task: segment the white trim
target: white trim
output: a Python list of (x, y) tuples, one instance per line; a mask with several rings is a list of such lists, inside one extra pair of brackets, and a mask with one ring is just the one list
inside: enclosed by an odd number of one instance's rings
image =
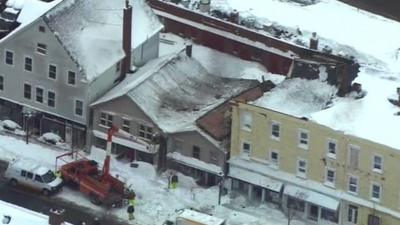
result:
[[(46, 101), (47, 99), (46, 103), (47, 107), (55, 109), (57, 108), (57, 101), (58, 103), (57, 98), (58, 95), (56, 91), (49, 89), (48, 89), (46, 93), (47, 93), (47, 97)], [(48, 103), (49, 97), (49, 92), (55, 93), (54, 94), (54, 106), (50, 106)]]
[[(380, 183), (376, 182), (371, 182), (370, 189), (370, 198), (371, 200), (376, 202), (380, 202), (382, 198), (382, 185)], [(373, 197), (373, 186), (379, 186), (379, 198), (377, 198)]]
[[(24, 55), (23, 63), (24, 71), (29, 73), (33, 73), (33, 67), (34, 69), (33, 64), (33, 59), (32, 57), (28, 55)], [(31, 68), (30, 72), (29, 70), (26, 70), (26, 58), (30, 58), (31, 60)]]
[[(281, 130), (281, 123), (277, 121), (272, 120), (271, 122), (270, 129), (270, 138), (277, 141), (280, 141), (281, 133), (282, 133)], [(278, 125), (279, 129), (278, 133), (278, 137), (274, 136), (273, 133), (273, 127), (274, 125)]]
[[(358, 195), (359, 191), (359, 177), (351, 174), (348, 174), (347, 185), (347, 189), (348, 193), (355, 195)], [(350, 191), (350, 178), (355, 178), (357, 182), (356, 185), (356, 192)]]
[[(85, 113), (84, 106), (84, 101), (82, 99), (74, 98), (74, 103), (73, 112), (74, 116), (80, 117), (84, 117)], [(76, 110), (77, 102), (78, 101), (82, 102), (82, 115), (76, 114)]]
[[(298, 156), (296, 163), (296, 176), (301, 178), (305, 179), (307, 178), (308, 168), (308, 163), (306, 159), (299, 157)], [(301, 161), (304, 161), (305, 163), (305, 169), (304, 167), (305, 172), (304, 173), (299, 171), (300, 167), (299, 164), (300, 166), (299, 162)]]
[[(252, 143), (250, 141), (246, 140), (241, 140), (240, 151), (240, 155), (246, 157), (246, 158), (250, 158), (252, 150)], [(245, 153), (243, 150), (243, 148), (244, 144), (248, 144), (249, 146), (249, 153)]]
[[(336, 159), (338, 149), (337, 145), (338, 147), (337, 141), (336, 139), (328, 138), (327, 137), (326, 144), (326, 151), (327, 157), (334, 159)], [(330, 150), (329, 145), (330, 143), (334, 143), (335, 145), (335, 152), (334, 154), (329, 152), (331, 151)]]
[[(46, 103), (45, 102), (45, 91), (44, 87), (40, 85), (36, 85), (35, 88), (35, 97), (34, 102), (42, 104)], [(42, 90), (42, 101), (43, 102), (37, 101), (37, 90), (38, 88)]]
[[(274, 150), (270, 150), (269, 155), (269, 160), (270, 164), (273, 168), (278, 169), (279, 167), (280, 155), (278, 150), (272, 149)], [(272, 159), (272, 153), (276, 153), (278, 158), (277, 157), (277, 161), (275, 163)]]
[[(27, 100), (32, 101), (33, 93), (32, 88), (32, 84), (26, 81), (25, 80), (23, 87), (23, 91), (22, 96), (24, 100)], [(30, 86), (30, 96), (29, 100), (28, 98), (25, 98), (25, 86), (26, 84)]]
[[(12, 50), (8, 49), (4, 49), (4, 64), (9, 66), (13, 66), (14, 68), (15, 64), (15, 52)], [(14, 63), (10, 64), (7, 64), (6, 62), (7, 56), (7, 52), (11, 52), (12, 54), (12, 62)]]
[[(77, 74), (76, 72), (71, 70), (67, 70), (66, 79), (66, 83), (68, 86), (75, 87), (77, 86)], [(70, 84), (69, 81), (69, 73), (72, 72), (75, 74), (75, 82), (74, 84)]]
[[(53, 81), (57, 81), (58, 77), (58, 65), (53, 63), (49, 63), (47, 69), (47, 78)], [(50, 75), (50, 66), (54, 66), (55, 68), (55, 78), (51, 78)]]
[[(326, 167), (325, 170), (325, 174), (324, 185), (332, 188), (335, 188), (336, 180), (336, 169), (334, 168)], [(333, 180), (334, 181), (329, 181), (328, 178), (328, 171), (332, 171), (334, 173)]]
[[(299, 128), (298, 131), (298, 141), (297, 139), (298, 144), (297, 146), (302, 149), (307, 150), (309, 149), (310, 139), (310, 132), (308, 130), (301, 128)], [(307, 144), (305, 144), (301, 143), (302, 137), (301, 139), (301, 134), (303, 133), (307, 134)]]
[[(251, 132), (253, 124), (253, 116), (251, 112), (247, 111), (241, 111), (240, 120), (240, 126), (241, 130), (242, 130), (246, 131)], [(245, 123), (248, 122), (250, 123)], [(248, 120), (250, 121), (247, 121)]]
[[(381, 174), (383, 173), (384, 157), (383, 159), (382, 155), (375, 153), (372, 156), (372, 171), (376, 173)], [(379, 157), (381, 160), (381, 165), (380, 163), (381, 169), (379, 169), (375, 168), (375, 157)]]

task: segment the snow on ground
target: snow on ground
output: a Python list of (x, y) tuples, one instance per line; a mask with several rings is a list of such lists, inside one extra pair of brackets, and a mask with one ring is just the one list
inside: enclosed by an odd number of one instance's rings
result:
[[(178, 189), (173, 190), (168, 188), (168, 178), (172, 173), (170, 170), (162, 174), (157, 174), (153, 166), (143, 162), (138, 162), (138, 168), (130, 167), (130, 163), (119, 161), (112, 157), (111, 164), (111, 171), (113, 175), (118, 175), (121, 179), (126, 180), (128, 186), (134, 189), (137, 195), (137, 204), (135, 208), (135, 223), (142, 225), (161, 225), (164, 221), (172, 216), (176, 215), (176, 210), (192, 207), (228, 220), (228, 225), (282, 225), (287, 224), (285, 217), (280, 211), (266, 205), (255, 205), (251, 207), (246, 207), (246, 200), (239, 196), (237, 199), (244, 208), (240, 209), (233, 208), (238, 202), (230, 202), (229, 196), (223, 196), (222, 201), (226, 205), (222, 206), (218, 206), (218, 187), (205, 188), (197, 186), (193, 179), (178, 173), (179, 179)], [(66, 152), (62, 150), (56, 150), (32, 143), (26, 145), (24, 141), (0, 134), (0, 155), (2, 160), (10, 160), (17, 157), (36, 161), (49, 168), (55, 168), (55, 157)], [(71, 189), (65, 188), (54, 197), (61, 198), (74, 204), (78, 203), (87, 208), (96, 212), (99, 217), (105, 216), (109, 214), (114, 215), (123, 220), (127, 220), (126, 208), (114, 209), (107, 210), (101, 207), (91, 204), (87, 198), (79, 193)], [(93, 147), (91, 154), (87, 157), (98, 161), (101, 167), (105, 156), (104, 150)]]

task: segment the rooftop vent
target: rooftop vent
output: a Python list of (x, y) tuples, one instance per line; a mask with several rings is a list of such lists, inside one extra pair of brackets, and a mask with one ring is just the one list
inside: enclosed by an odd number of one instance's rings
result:
[(388, 97), (388, 101), (397, 106), (400, 106), (400, 87), (397, 87), (396, 92), (397, 90), (397, 99), (389, 98)]
[(357, 99), (363, 98), (366, 94), (366, 92), (362, 90), (362, 85), (359, 83), (353, 83), (352, 88), (351, 86), (351, 91), (356, 94), (355, 95), (354, 98)]

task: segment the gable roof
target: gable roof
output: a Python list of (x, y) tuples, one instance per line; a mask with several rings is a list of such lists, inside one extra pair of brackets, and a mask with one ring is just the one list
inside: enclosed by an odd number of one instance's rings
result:
[(129, 75), (126, 79), (97, 101), (92, 104), (92, 106), (105, 102), (124, 95), (128, 96), (134, 102), (154, 121), (163, 132), (171, 133), (195, 130), (196, 126), (195, 121), (209, 111), (226, 101), (248, 89), (259, 85), (259, 81), (217, 77), (209, 74), (203, 66), (196, 60), (181, 53), (167, 56), (151, 61), (141, 68), (136, 73)]
[[(102, 0), (65, 0), (45, 14), (45, 19), (53, 33), (57, 36), (61, 43), (80, 67), (86, 76), (87, 80), (92, 81), (99, 75), (123, 58), (125, 54), (122, 48), (122, 34), (123, 12), (125, 5), (125, 1), (121, 0), (116, 1)], [(132, 29), (132, 48), (135, 48), (144, 42), (163, 27), (151, 10), (143, 0), (136, 0), (133, 4)]]

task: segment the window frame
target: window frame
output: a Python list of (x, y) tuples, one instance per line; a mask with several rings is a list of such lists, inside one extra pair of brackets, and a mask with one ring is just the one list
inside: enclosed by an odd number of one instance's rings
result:
[(192, 145), (192, 157), (196, 159), (199, 159), (200, 161), (201, 157), (201, 150), (199, 146), (197, 145)]
[[(353, 194), (358, 195), (359, 189), (359, 178), (358, 176), (350, 175), (348, 177), (348, 182), (347, 189), (349, 193)], [(356, 185), (355, 185), (356, 190), (354, 193), (351, 189), (352, 185), (353, 187), (354, 185), (351, 184), (351, 180), (352, 178), (356, 180)]]
[(4, 80), (5, 80), (3, 75), (0, 75), (0, 91), (4, 91), (4, 86), (5, 88), (4, 82), (5, 84)]
[[(15, 57), (14, 51), (7, 49), (5, 49), (4, 52), (4, 62), (5, 64), (10, 66), (14, 66), (15, 59), (14, 55)], [(11, 63), (8, 63), (8, 61), (9, 59), (7, 55), (9, 53), (11, 53)]]
[[(69, 70), (68, 69), (67, 76), (67, 84), (71, 86), (76, 86), (76, 82), (77, 84), (76, 80), (77, 76), (76, 77), (76, 72)], [(70, 78), (70, 74), (74, 74), (73, 78), (74, 77), (73, 81), (74, 79), (74, 83), (70, 83), (70, 79), (68, 78)]]
[[(336, 180), (336, 169), (328, 167), (326, 167), (325, 170), (325, 176), (324, 185), (330, 187), (335, 188)], [(333, 177), (328, 176), (329, 174), (329, 172), (333, 172)], [(332, 179), (334, 180), (329, 180)]]
[(47, 44), (41, 43), (42, 42), (37, 42), (36, 49), (36, 53), (37, 53), (41, 55), (46, 55), (47, 53)]
[[(242, 140), (241, 143), (240, 154), (243, 156), (250, 157), (252, 149), (251, 142), (246, 140)], [(244, 151), (244, 145), (247, 144), (249, 146), (248, 153)]]
[[(44, 101), (45, 97), (44, 99), (45, 92), (44, 88), (41, 86), (36, 86), (35, 89), (35, 102), (42, 104), (44, 103)], [(38, 100), (39, 95), (38, 94), (38, 90), (41, 90), (41, 101)]]
[[(131, 129), (131, 124), (132, 120), (127, 118), (122, 118), (122, 124), (121, 129), (126, 132), (129, 133), (130, 133)], [(128, 122), (127, 124), (125, 123)]]
[[(334, 159), (336, 159), (337, 155), (337, 149), (338, 151), (337, 145), (337, 141), (336, 139), (328, 138), (327, 137), (326, 146), (327, 157)], [(331, 143), (335, 144), (334, 154), (330, 151), (331, 150), (330, 145)]]
[[(374, 153), (372, 157), (372, 171), (376, 173), (382, 174), (383, 172), (383, 166), (384, 166), (383, 164), (384, 160), (382, 156), (378, 154)], [(376, 157), (379, 157), (381, 160), (380, 164), (380, 168), (375, 168), (376, 163), (375, 160)]]
[[(271, 124), (271, 133), (270, 137), (271, 139), (279, 141), (281, 136), (281, 123), (276, 121), (272, 121)], [(274, 126), (278, 126), (278, 134), (276, 137), (274, 134)]]
[[(51, 80), (57, 80), (57, 65), (52, 63), (51, 62), (48, 66), (48, 75), (47, 77)], [(52, 67), (55, 68), (54, 73), (53, 72), (53, 70), (52, 72), (50, 68)], [(50, 76), (52, 75), (51, 74), (54, 74), (54, 78)]]
[[(347, 207), (348, 211), (347, 209), (347, 222), (351, 223), (352, 224), (357, 224), (358, 220), (358, 208), (360, 207), (353, 205), (349, 204)], [(350, 217), (351, 214), (351, 219)], [(350, 212), (351, 211), (353, 212)]]
[[(24, 93), (23, 95), (24, 99), (31, 100), (32, 100), (32, 85), (29, 83), (25, 82), (24, 85)], [(26, 90), (27, 84), (29, 87), (29, 98), (25, 96), (27, 96), (26, 94), (28, 93), (26, 92), (27, 88)]]
[(251, 132), (252, 129), (253, 119), (252, 113), (248, 111), (242, 111), (240, 118), (240, 124), (241, 130), (242, 130), (246, 131)]
[[(271, 150), (269, 156), (270, 164), (276, 167), (279, 167), (279, 152), (276, 150)], [(273, 154), (276, 154), (277, 156), (276, 161), (274, 158), (273, 160), (273, 156), (272, 158)]]
[[(83, 117), (84, 115), (84, 101), (80, 99), (75, 99), (74, 102), (74, 115), (76, 116)], [(78, 106), (77, 108), (78, 103), (77, 105), (78, 102), (80, 102), (82, 106), (81, 109), (81, 114), (77, 113)]]
[[(139, 137), (150, 141), (152, 138), (155, 131), (153, 126), (150, 126), (143, 123), (139, 123), (138, 130)], [(148, 130), (151, 129), (151, 131)], [(143, 128), (145, 129), (142, 129)]]
[[(24, 71), (29, 72), (33, 72), (33, 58), (29, 56), (25, 56), (24, 59)], [(27, 64), (27, 59), (30, 59), (30, 64)], [(30, 69), (27, 69), (27, 66), (30, 66)]]
[[(380, 201), (382, 197), (382, 185), (379, 183), (375, 182), (371, 182), (370, 193), (370, 197), (372, 201), (380, 202)], [(379, 198), (374, 197), (374, 187), (379, 187)]]
[(45, 26), (39, 25), (38, 30), (39, 32), (44, 33), (46, 32), (46, 30)]
[[(56, 95), (57, 96), (55, 91), (49, 90), (47, 90), (47, 106), (48, 106), (52, 108), (56, 108), (56, 101), (57, 103), (56, 99)], [(54, 98), (52, 98), (54, 99), (50, 98), (50, 93), (54, 94)], [(53, 101), (53, 105), (50, 105), (50, 101)]]
[[(100, 112), (99, 121), (99, 126), (105, 127), (106, 128), (110, 128), (112, 126), (114, 117), (114, 114), (108, 112), (102, 111)], [(104, 114), (104, 118), (103, 116)]]
[[(308, 167), (308, 163), (306, 159), (298, 157), (296, 163), (296, 176), (301, 178), (306, 179), (307, 177)], [(300, 163), (301, 161), (305, 162), (305, 166), (304, 167), (300, 167)], [(304, 170), (304, 172), (300, 171), (300, 169)]]
[[(310, 139), (310, 132), (308, 130), (301, 128), (299, 129), (298, 130), (298, 147), (302, 149), (307, 150), (309, 149)], [(307, 142), (306, 144), (302, 143), (303, 139), (301, 136), (303, 135), (301, 134), (306, 134), (307, 136), (306, 142)]]

